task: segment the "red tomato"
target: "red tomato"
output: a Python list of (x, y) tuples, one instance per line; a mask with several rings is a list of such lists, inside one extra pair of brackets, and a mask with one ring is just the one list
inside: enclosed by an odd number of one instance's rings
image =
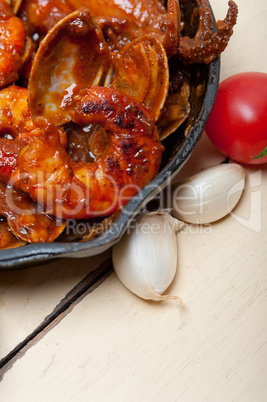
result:
[(252, 159), (261, 153), (267, 147), (267, 74), (258, 72), (250, 72), (246, 73), (240, 73), (232, 76), (220, 83), (215, 103), (206, 125), (205, 130), (212, 143), (222, 152), (230, 158), (240, 162), (252, 164), (267, 163), (267, 156), (257, 159)]

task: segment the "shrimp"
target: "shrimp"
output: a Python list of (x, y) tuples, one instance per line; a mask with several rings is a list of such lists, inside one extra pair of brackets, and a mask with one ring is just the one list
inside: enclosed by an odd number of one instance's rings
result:
[(0, 134), (2, 137), (13, 138), (18, 138), (23, 133), (29, 133), (37, 128), (34, 124), (31, 118), (30, 111), (28, 107), (28, 100), (27, 102), (28, 91), (26, 88), (22, 88), (15, 85), (0, 90)]
[[(7, 183), (10, 177), (11, 173), (17, 169), (17, 158), (21, 149), (27, 144), (31, 137), (36, 137), (40, 135), (40, 129), (33, 122), (28, 105), (28, 90), (15, 85), (12, 85), (8, 87), (0, 90), (0, 182)], [(57, 130), (61, 145), (65, 148), (67, 145), (67, 136), (65, 130), (60, 126)]]
[(24, 62), (23, 57), (24, 45), (26, 37), (25, 27), (22, 21), (14, 15), (8, 4), (7, 4), (5, 0), (0, 0), (0, 88), (1, 88), (17, 80), (19, 76), (18, 72)]
[[(0, 90), (0, 136), (6, 138), (10, 139), (27, 140), (31, 135), (38, 136), (39, 128), (34, 123), (31, 117), (31, 114), (28, 105), (28, 89), (13, 85), (8, 87)], [(59, 128), (60, 137), (62, 146), (67, 147), (67, 137), (63, 128)]]
[(75, 162), (60, 144), (60, 140), (55, 127), (40, 118), (36, 120), (43, 134), (37, 137), (31, 137), (27, 145), (20, 149), (17, 159), (17, 167), (10, 176), (10, 184), (25, 191), (49, 213), (60, 218), (87, 218), (95, 216), (108, 216), (124, 205), (142, 188), (152, 180), (159, 169), (164, 148), (160, 142), (157, 130), (149, 111), (119, 90), (106, 87), (95, 86), (77, 93), (74, 98), (73, 121), (81, 125), (96, 123), (103, 126), (107, 135), (107, 147), (101, 156), (96, 158), (93, 163)]

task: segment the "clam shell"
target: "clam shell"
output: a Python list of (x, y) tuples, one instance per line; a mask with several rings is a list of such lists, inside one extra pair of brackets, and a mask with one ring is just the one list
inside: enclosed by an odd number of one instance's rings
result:
[(111, 86), (121, 90), (126, 93), (149, 109), (150, 109), (156, 122), (158, 119), (167, 96), (169, 85), (169, 76), (168, 59), (164, 48), (161, 42), (153, 35), (144, 35), (125, 46), (115, 59), (114, 76)]
[(87, 9), (82, 8), (70, 14), (58, 22), (42, 41), (36, 55), (31, 72), (29, 83), (29, 106), (33, 119), (42, 116), (50, 120), (57, 126), (61, 125), (70, 121), (71, 117), (70, 112), (73, 108), (73, 96), (75, 91), (98, 84), (101, 79), (107, 63), (108, 57), (108, 51), (101, 30)]

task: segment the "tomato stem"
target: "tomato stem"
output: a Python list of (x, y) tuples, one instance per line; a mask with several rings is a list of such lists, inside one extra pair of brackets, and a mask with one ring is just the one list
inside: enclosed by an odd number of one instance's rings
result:
[(267, 156), (267, 145), (264, 150), (257, 155), (256, 157), (252, 157), (252, 159), (259, 159), (265, 156)]

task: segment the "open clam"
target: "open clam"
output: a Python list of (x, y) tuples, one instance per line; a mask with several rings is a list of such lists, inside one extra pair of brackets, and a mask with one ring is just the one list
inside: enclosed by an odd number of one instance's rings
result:
[(33, 65), (29, 81), (29, 106), (33, 119), (39, 116), (44, 116), (53, 122), (56, 126), (69, 122), (71, 119), (69, 112), (73, 107), (72, 100), (73, 90), (100, 84), (99, 83), (107, 64), (109, 51), (106, 46), (101, 30), (87, 9), (81, 8), (59, 21), (54, 27), (46, 36), (41, 43), (36, 55)]
[(169, 78), (168, 59), (164, 48), (161, 42), (153, 35), (145, 35), (133, 41), (124, 47), (121, 52), (114, 57), (114, 77), (111, 83), (111, 86), (121, 90), (126, 93), (149, 109), (150, 109), (156, 122), (163, 107), (168, 92), (169, 84)]
[(157, 123), (158, 128), (161, 142), (162, 141), (177, 130), (180, 125), (188, 118), (190, 110), (190, 104), (189, 100), (190, 94), (190, 85), (188, 81), (184, 81), (178, 93), (171, 93), (167, 95), (166, 101), (164, 105), (162, 113)]

